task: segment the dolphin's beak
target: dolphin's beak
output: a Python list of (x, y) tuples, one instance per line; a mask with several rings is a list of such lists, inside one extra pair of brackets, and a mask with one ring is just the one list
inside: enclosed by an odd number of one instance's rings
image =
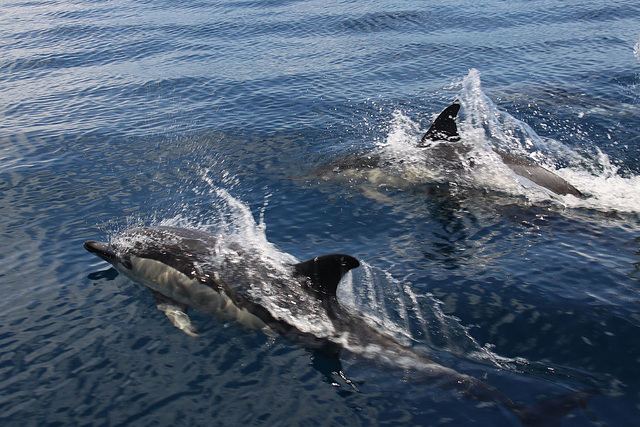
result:
[(87, 251), (96, 255), (108, 262), (113, 264), (118, 261), (118, 257), (115, 252), (113, 248), (107, 243), (90, 240), (84, 243), (83, 246)]

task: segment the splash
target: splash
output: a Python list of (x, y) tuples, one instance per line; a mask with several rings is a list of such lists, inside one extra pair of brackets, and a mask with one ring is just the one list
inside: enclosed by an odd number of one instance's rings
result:
[[(457, 84), (461, 89), (459, 98), (465, 113), (465, 118), (460, 124), (462, 137), (473, 141), (479, 153), (478, 158), (484, 160), (489, 167), (482, 171), (475, 177), (478, 185), (522, 195), (533, 203), (548, 202), (563, 207), (580, 208), (627, 213), (640, 213), (640, 195), (637, 191), (640, 181), (638, 176), (623, 177), (607, 155), (596, 146), (581, 152), (569, 147), (554, 139), (541, 137), (527, 124), (500, 110), (482, 90), (479, 71), (472, 69), (466, 77)], [(498, 156), (491, 152), (490, 147), (501, 149), (531, 159), (569, 182), (589, 197), (580, 199), (569, 195), (559, 196), (519, 177), (503, 165)]]
[(228, 245), (235, 245), (241, 247), (244, 252), (259, 254), (261, 262), (279, 269), (294, 263), (298, 262), (296, 258), (279, 250), (276, 245), (268, 241), (266, 234), (267, 229), (264, 217), (271, 194), (266, 195), (257, 221), (249, 206), (245, 203), (234, 197), (226, 187), (234, 187), (238, 182), (236, 177), (225, 171), (220, 172), (220, 175), (213, 175), (213, 168), (201, 169), (199, 175), (203, 185), (197, 186), (197, 193), (205, 195), (211, 208), (206, 210), (207, 214), (195, 219), (186, 215), (182, 212), (170, 219), (160, 221), (161, 225), (188, 227), (199, 229), (219, 236), (223, 236)]
[(421, 151), (414, 142), (419, 134), (419, 129), (416, 123), (414, 122), (406, 115), (402, 111), (396, 110), (393, 114), (390, 124), (388, 128), (388, 133), (386, 139), (377, 143), (378, 149), (385, 153), (388, 158), (398, 160), (402, 159), (417, 160), (421, 159)]
[[(582, 208), (590, 210), (636, 214), (640, 213), (639, 176), (623, 176), (608, 156), (595, 145), (577, 150), (551, 138), (541, 137), (526, 123), (501, 110), (483, 91), (479, 70), (471, 69), (466, 77), (452, 84), (450, 88), (458, 91), (457, 100), (463, 105), (458, 121), (461, 151), (455, 164), (440, 161), (436, 152), (449, 142), (440, 141), (427, 148), (417, 148), (417, 142), (426, 129), (420, 130), (419, 125), (401, 111), (395, 111), (389, 125), (387, 136), (378, 143), (378, 151), (386, 162), (385, 167), (390, 175), (403, 178), (403, 185), (419, 185), (446, 183), (451, 188), (464, 188), (480, 190), (484, 193), (502, 194), (510, 196), (509, 203), (518, 202), (556, 206), (562, 208)], [(558, 195), (517, 174), (504, 163), (494, 149), (505, 151), (530, 160), (564, 179), (587, 196), (584, 200), (571, 195)]]
[(500, 356), (491, 351), (492, 345), (481, 346), (471, 335), (468, 327), (462, 325), (459, 319), (454, 316), (448, 315), (442, 310), (443, 303), (431, 294), (416, 295), (407, 281), (398, 280), (386, 271), (361, 261), (360, 271), (355, 271), (341, 283), (338, 293), (339, 300), (342, 305), (358, 312), (370, 326), (393, 334), (398, 340), (406, 345), (414, 344), (427, 352), (442, 351), (463, 358), (491, 364), (499, 368), (513, 370), (516, 360)]
[(618, 174), (619, 168), (613, 165), (608, 155), (603, 153), (596, 146), (595, 150), (596, 154), (593, 159), (592, 164), (594, 168), (598, 168), (601, 170), (595, 174), (583, 169), (575, 168), (562, 168), (557, 171), (558, 175), (576, 184), (577, 188), (589, 188), (591, 197), (585, 200), (574, 199), (567, 201), (566, 206), (574, 208), (585, 208), (608, 212), (614, 212), (636, 214), (640, 213), (640, 193), (638, 189), (640, 185), (640, 176), (633, 175), (628, 177), (624, 177)]
[(634, 49), (634, 55), (639, 62), (640, 60), (640, 40), (635, 44)]

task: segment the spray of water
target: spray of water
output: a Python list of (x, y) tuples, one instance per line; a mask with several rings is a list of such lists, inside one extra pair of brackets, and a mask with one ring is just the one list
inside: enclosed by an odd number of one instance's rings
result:
[(370, 326), (392, 333), (398, 341), (421, 348), (428, 353), (434, 350), (443, 351), (459, 357), (492, 364), (503, 369), (513, 369), (517, 360), (502, 357), (494, 353), (490, 345), (482, 346), (473, 338), (469, 331), (455, 316), (447, 315), (442, 309), (442, 303), (431, 294), (417, 295), (406, 280), (397, 280), (389, 272), (361, 261), (361, 267), (341, 283), (338, 293), (338, 297), (342, 305), (360, 313)]
[[(505, 177), (511, 176), (511, 180), (517, 179), (521, 186), (521, 193), (534, 202), (548, 201), (565, 207), (636, 213), (640, 212), (640, 194), (637, 190), (640, 184), (640, 177), (636, 176), (624, 177), (618, 174), (618, 168), (614, 166), (609, 157), (594, 144), (592, 149), (579, 152), (554, 139), (541, 137), (527, 124), (500, 110), (482, 91), (479, 71), (472, 69), (466, 77), (457, 84), (461, 87), (460, 98), (466, 116), (460, 125), (464, 136), (475, 140), (478, 146), (486, 145), (512, 152), (529, 158), (568, 181), (589, 197), (585, 199), (579, 199), (572, 196), (558, 196), (532, 184), (524, 182), (511, 172), (502, 168), (506, 175), (499, 179), (491, 181), (499, 186), (510, 180)], [(493, 160), (501, 164), (499, 158), (494, 155)], [(478, 179), (484, 178), (479, 174)]]
[[(440, 142), (427, 149), (417, 148), (418, 137), (427, 130), (419, 130), (419, 126), (401, 111), (394, 112), (386, 138), (378, 142), (378, 149), (391, 165), (387, 168), (411, 183), (421, 184), (442, 182), (464, 187), (513, 196), (515, 200), (524, 200), (528, 203), (557, 205), (562, 208), (583, 208), (607, 212), (640, 213), (640, 176), (622, 176), (609, 157), (595, 145), (577, 150), (554, 139), (541, 137), (527, 124), (500, 109), (483, 91), (479, 71), (472, 68), (467, 76), (451, 85), (450, 89), (458, 90), (457, 98), (462, 106), (458, 124), (462, 144), (467, 152), (458, 159), (462, 169), (452, 171), (448, 166), (432, 161), (429, 156), (444, 142)], [(563, 178), (587, 196), (584, 200), (568, 195), (564, 196), (558, 195), (514, 173), (492, 149), (503, 150), (529, 159)]]

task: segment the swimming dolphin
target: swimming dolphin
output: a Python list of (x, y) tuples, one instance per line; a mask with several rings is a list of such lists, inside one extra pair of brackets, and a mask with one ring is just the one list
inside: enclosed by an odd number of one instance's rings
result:
[[(455, 120), (460, 109), (460, 104), (453, 103), (438, 116), (416, 146), (430, 150), (425, 167), (437, 167), (452, 171), (460, 170), (465, 167), (460, 160), (470, 152), (471, 147), (459, 143), (460, 139)], [(507, 166), (517, 175), (527, 179), (559, 195), (571, 195), (581, 198), (585, 197), (583, 193), (561, 177), (525, 158), (496, 148), (491, 149), (500, 156), (503, 162)], [(365, 155), (351, 155), (315, 169), (316, 174), (324, 175), (328, 172), (340, 173), (349, 170), (357, 170), (364, 171), (385, 166), (385, 162), (379, 154), (369, 153)], [(473, 167), (473, 160), (469, 159), (469, 164)]]
[[(187, 309), (190, 305), (224, 320), (235, 320), (247, 327), (273, 331), (302, 343), (306, 347), (329, 352), (342, 348), (365, 356), (421, 372), (421, 379), (441, 388), (458, 390), (462, 395), (478, 400), (497, 403), (513, 412), (525, 423), (531, 424), (545, 419), (546, 408), (552, 407), (560, 418), (578, 406), (583, 406), (594, 394), (590, 392), (579, 392), (567, 394), (540, 404), (529, 407), (515, 403), (495, 388), (477, 379), (438, 364), (381, 330), (372, 326), (360, 316), (343, 307), (338, 301), (336, 294), (337, 286), (344, 274), (360, 265), (358, 260), (348, 255), (338, 254), (319, 256), (304, 262), (281, 266), (273, 265), (264, 266), (263, 258), (221, 238), (198, 230), (173, 227), (148, 227), (131, 229), (109, 243), (90, 240), (84, 243), (85, 249), (113, 265), (118, 271), (150, 288), (156, 298), (158, 306), (177, 327), (192, 336), (199, 336), (187, 313)], [(349, 383), (348, 379), (341, 373), (342, 378)]]
[[(295, 325), (288, 325), (255, 301), (251, 294), (256, 283), (256, 275), (263, 274), (261, 280), (268, 279), (271, 289), (295, 295), (299, 303), (316, 300), (322, 301), (335, 296), (338, 283), (344, 274), (351, 269), (359, 266), (359, 262), (351, 256), (338, 254), (320, 256), (304, 262), (287, 266), (279, 274), (262, 265), (258, 259), (258, 254), (247, 253), (236, 245), (227, 244), (215, 236), (195, 229), (159, 226), (132, 229), (123, 233), (110, 243), (87, 241), (83, 245), (85, 249), (110, 263), (121, 273), (151, 289), (158, 303), (158, 308), (166, 314), (175, 326), (192, 336), (199, 336), (187, 313), (187, 308), (191, 306), (225, 321), (236, 321), (247, 328), (271, 330), (286, 334), (296, 330)], [(244, 262), (237, 261), (243, 257)]]
[(344, 274), (360, 265), (357, 259), (344, 253), (319, 256), (300, 263), (280, 265), (265, 263), (259, 251), (248, 250), (221, 237), (194, 229), (162, 226), (130, 229), (108, 243), (90, 240), (83, 243), (85, 249), (113, 265), (117, 271), (151, 289), (160, 310), (164, 312), (176, 327), (194, 337), (200, 335), (188, 316), (188, 307), (194, 307), (222, 321), (234, 321), (248, 329), (261, 330), (267, 333), (275, 332), (302, 344), (308, 348), (333, 351), (338, 347), (344, 347), (358, 353), (367, 353), (372, 343), (389, 359), (400, 354), (409, 357), (421, 358), (390, 335), (371, 326), (361, 317), (350, 312), (339, 304), (336, 294), (338, 285)]

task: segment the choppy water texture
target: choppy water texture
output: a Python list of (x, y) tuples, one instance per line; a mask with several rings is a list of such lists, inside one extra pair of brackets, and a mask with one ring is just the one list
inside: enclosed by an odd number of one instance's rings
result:
[[(295, 343), (221, 323), (195, 310), (190, 314), (203, 336), (195, 340), (171, 326), (149, 293), (82, 249), (84, 239), (105, 240), (134, 225), (171, 224), (221, 231), (261, 250), (265, 256), (301, 260), (333, 251), (351, 254), (362, 261), (338, 291), (343, 304), (366, 315), (368, 321), (427, 352), (441, 364), (481, 380), (523, 406), (574, 391), (598, 390), (600, 394), (562, 419), (562, 425), (633, 425), (640, 416), (640, 160), (640, 4), (632, 0), (568, 2), (537, 1), (439, 2), (428, 1), (346, 2), (286, 1), (188, 2), (114, 1), (6, 1), (0, 7), (0, 417), (2, 425), (103, 424), (163, 425), (316, 424), (520, 425), (518, 418), (502, 406), (468, 399), (458, 390), (434, 386), (414, 372), (346, 353), (341, 362), (359, 391), (322, 369), (318, 360)], [(449, 174), (401, 166), (416, 155), (415, 143), (437, 114), (456, 98), (462, 105), (459, 128), (483, 167)], [(526, 155), (573, 183), (587, 198), (554, 195), (512, 174), (491, 152), (490, 146)], [(384, 152), (392, 162), (381, 178), (317, 176), (313, 170), (342, 156), (369, 151)]]

